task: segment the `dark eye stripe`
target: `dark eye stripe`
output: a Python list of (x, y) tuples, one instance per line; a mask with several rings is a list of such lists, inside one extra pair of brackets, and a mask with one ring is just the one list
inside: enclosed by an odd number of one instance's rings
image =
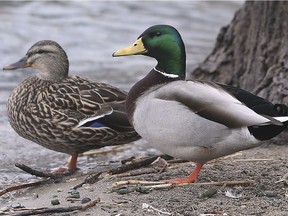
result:
[(55, 53), (55, 50), (57, 53), (57, 46), (56, 49), (54, 45), (46, 44), (42, 44), (37, 46), (35, 46), (30, 49), (27, 54), (29, 55), (27, 56), (32, 56), (38, 54), (40, 55), (44, 53), (47, 54), (51, 53)]
[(33, 50), (30, 52), (28, 54), (29, 57), (37, 54), (43, 54), (43, 53), (47, 54), (51, 53), (49, 54), (54, 53), (52, 50), (42, 49), (38, 49), (40, 50)]
[(39, 49), (37, 53), (42, 54), (43, 53), (47, 53), (47, 50), (40, 49), (40, 51)]

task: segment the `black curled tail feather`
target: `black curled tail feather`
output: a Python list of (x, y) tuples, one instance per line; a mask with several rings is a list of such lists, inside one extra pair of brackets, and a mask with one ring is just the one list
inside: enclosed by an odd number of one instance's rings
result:
[[(288, 116), (288, 106), (284, 104), (275, 104), (274, 107), (277, 112), (279, 116)], [(288, 127), (288, 121), (282, 122), (284, 124), (284, 126)]]
[[(274, 124), (268, 125), (261, 125), (249, 126), (248, 128), (251, 134), (257, 139), (262, 141), (264, 140), (268, 140), (276, 136), (282, 132), (282, 131), (286, 131), (288, 127), (288, 120), (281, 123), (284, 125), (272, 125)], [(274, 108), (276, 112), (279, 117), (284, 116), (288, 116), (288, 108), (286, 105), (282, 104), (276, 104), (275, 103)]]
[(282, 132), (287, 126), (285, 125), (286, 122), (282, 124), (285, 124), (283, 125), (282, 126), (276, 125), (261, 125), (249, 126), (248, 129), (251, 134), (257, 139), (261, 141), (268, 140), (276, 136)]
[(275, 104), (274, 107), (277, 112), (279, 116), (288, 116), (288, 107), (284, 104)]

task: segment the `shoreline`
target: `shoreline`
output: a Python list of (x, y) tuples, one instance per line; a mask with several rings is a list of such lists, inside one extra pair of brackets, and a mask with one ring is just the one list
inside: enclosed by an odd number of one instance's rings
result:
[[(15, 191), (8, 194), (4, 195), (6, 197), (0, 205), (0, 215), (16, 215), (21, 212), (25, 212), (21, 205), (28, 209), (49, 207), (47, 208), (65, 208), (75, 206), (81, 206), (84, 198), (96, 201), (99, 197), (101, 201), (83, 211), (78, 210), (61, 214), (63, 215), (103, 215), (127, 216), (138, 215), (210, 215), (285, 215), (288, 211), (288, 180), (279, 181), (288, 171), (288, 146), (269, 145), (269, 147), (259, 147), (212, 161), (204, 166), (197, 183), (246, 180), (255, 181), (244, 185), (237, 184), (230, 186), (203, 185), (191, 184), (179, 187), (173, 187), (162, 189), (153, 189), (145, 191), (141, 191), (137, 185), (122, 185), (119, 191), (113, 189), (112, 185), (116, 182), (135, 179), (146, 181), (159, 181), (163, 179), (168, 179), (176, 177), (183, 177), (193, 170), (195, 164), (191, 162), (187, 162), (171, 164), (164, 172), (146, 174), (130, 177), (121, 177), (118, 175), (113, 176), (103, 172), (100, 180), (92, 184), (85, 184), (78, 188), (75, 195), (75, 190), (70, 190), (82, 182), (88, 175), (101, 171), (99, 168), (88, 173), (82, 173), (81, 170), (70, 176), (64, 178), (59, 182), (49, 183), (22, 190)], [(50, 203), (54, 199), (58, 199), (60, 204), (55, 206)], [(44, 215), (59, 215), (59, 213), (47, 213)], [(146, 169), (147, 168), (141, 168), (137, 170)]]

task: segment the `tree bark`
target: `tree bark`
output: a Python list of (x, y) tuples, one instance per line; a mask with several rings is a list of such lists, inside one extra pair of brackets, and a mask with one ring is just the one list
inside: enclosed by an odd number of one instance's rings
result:
[[(233, 19), (229, 25), (222, 28), (217, 38), (215, 46), (212, 52), (188, 77), (195, 79), (210, 80), (228, 84), (242, 88), (260, 96), (274, 103), (281, 103), (288, 104), (288, 84), (287, 80), (288, 64), (288, 2), (284, 1), (247, 1), (240, 10), (237, 11)], [(282, 135), (276, 140), (282, 142), (287, 141), (288, 135)]]

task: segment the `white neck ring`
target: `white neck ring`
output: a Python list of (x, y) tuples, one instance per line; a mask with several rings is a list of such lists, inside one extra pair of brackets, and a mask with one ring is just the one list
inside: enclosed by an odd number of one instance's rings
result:
[(179, 76), (180, 75), (173, 74), (169, 74), (162, 71), (156, 69), (156, 67), (154, 67), (154, 70), (159, 73), (166, 77), (171, 78), (178, 78)]

